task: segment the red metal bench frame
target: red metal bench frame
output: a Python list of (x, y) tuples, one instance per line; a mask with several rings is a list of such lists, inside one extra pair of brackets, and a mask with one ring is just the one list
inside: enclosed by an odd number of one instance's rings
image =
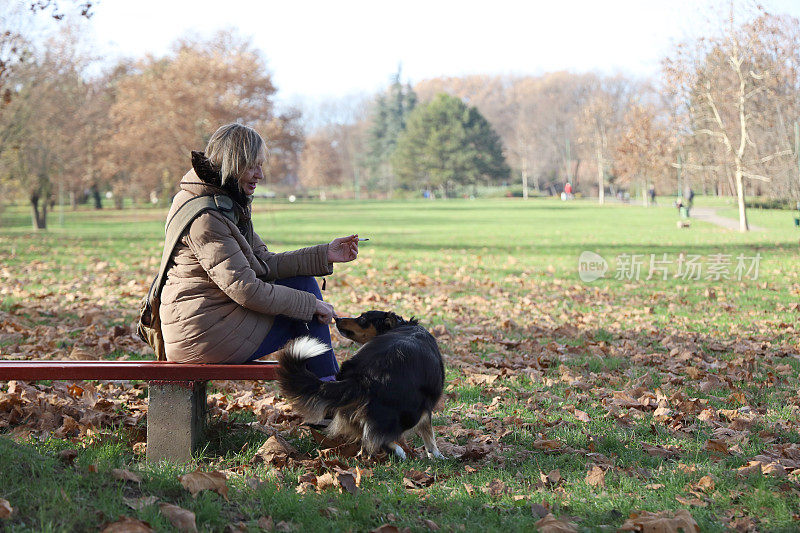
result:
[(276, 380), (278, 366), (276, 362), (254, 362), (238, 365), (188, 364), (154, 361), (128, 361), (0, 360), (0, 381), (75, 380), (143, 380), (148, 382), (147, 451), (147, 460), (182, 462), (188, 460), (201, 441), (205, 430), (206, 414), (206, 382), (210, 380)]
[(40, 380), (121, 380), (174, 381), (178, 382), (220, 380), (276, 380), (277, 362), (256, 362), (238, 365), (189, 364), (155, 361), (109, 361), (35, 360), (13, 361), (1, 360), (0, 365), (0, 381), (5, 380), (33, 381)]

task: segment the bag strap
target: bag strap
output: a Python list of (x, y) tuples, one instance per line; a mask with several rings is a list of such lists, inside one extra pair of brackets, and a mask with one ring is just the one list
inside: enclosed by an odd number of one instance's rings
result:
[(168, 265), (175, 247), (185, 231), (194, 219), (204, 212), (210, 210), (218, 210), (235, 224), (237, 219), (233, 207), (233, 201), (230, 197), (223, 195), (200, 195), (192, 198), (179, 207), (177, 211), (168, 219), (165, 228), (165, 242), (159, 272), (148, 293), (148, 300), (151, 304), (155, 297), (159, 297), (165, 281)]

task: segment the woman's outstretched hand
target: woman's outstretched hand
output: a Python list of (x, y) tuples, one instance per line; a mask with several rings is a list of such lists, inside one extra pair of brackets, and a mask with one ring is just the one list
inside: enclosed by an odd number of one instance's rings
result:
[(334, 308), (331, 304), (318, 299), (316, 302), (316, 306), (314, 314), (317, 319), (321, 322), (325, 324), (330, 324), (333, 320), (336, 315)]
[(349, 236), (335, 239), (329, 244), (327, 258), (330, 263), (341, 262), (346, 262), (353, 261), (358, 256), (358, 235), (354, 234)]

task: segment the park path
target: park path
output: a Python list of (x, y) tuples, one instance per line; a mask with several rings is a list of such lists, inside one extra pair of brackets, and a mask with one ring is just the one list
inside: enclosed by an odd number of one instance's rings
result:
[[(691, 209), (691, 217), (702, 221), (712, 223), (730, 230), (739, 231), (739, 220), (724, 217), (717, 215), (717, 209), (709, 207), (695, 207)], [(749, 225), (750, 231), (765, 231), (764, 228), (750, 224)]]

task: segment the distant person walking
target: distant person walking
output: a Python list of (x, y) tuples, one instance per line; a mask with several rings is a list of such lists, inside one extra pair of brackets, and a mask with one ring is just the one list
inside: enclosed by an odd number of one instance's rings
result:
[(684, 194), (684, 205), (686, 217), (689, 218), (690, 216), (690, 210), (693, 206), (693, 201), (695, 194), (691, 187), (686, 187)]
[(568, 200), (572, 199), (572, 187), (570, 182), (565, 183), (564, 192), (564, 196), (566, 200)]
[(683, 198), (680, 196), (678, 196), (675, 201), (674, 205), (677, 209), (679, 214), (682, 218), (686, 218), (687, 214), (685, 207)]
[(656, 205), (656, 191), (654, 185), (651, 185), (648, 191), (649, 200), (651, 205)]

